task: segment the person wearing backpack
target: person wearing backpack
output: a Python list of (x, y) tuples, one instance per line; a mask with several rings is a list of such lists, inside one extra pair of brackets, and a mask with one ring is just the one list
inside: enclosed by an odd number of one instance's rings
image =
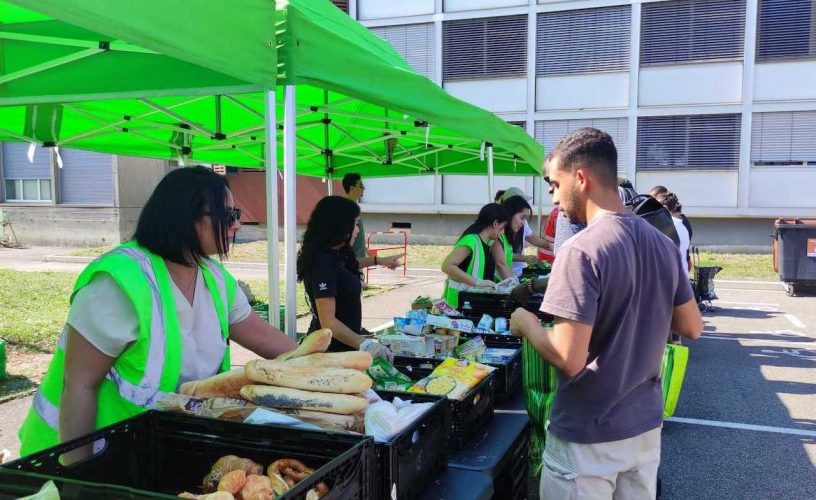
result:
[(699, 338), (703, 325), (689, 282), (683, 277), (681, 260), (675, 245), (648, 222), (626, 210), (617, 192), (617, 151), (610, 135), (593, 128), (581, 128), (562, 138), (556, 146), (548, 169), (554, 190), (553, 202), (572, 221), (589, 223), (587, 228), (566, 242), (557, 257), (540, 310), (555, 317), (553, 328), (543, 328), (535, 315), (520, 307), (511, 315), (510, 331), (530, 343), (541, 356), (558, 369), (557, 389), (549, 417), (540, 488), (540, 498), (579, 498), (591, 492), (593, 498), (655, 498), (663, 409), (659, 372), (666, 341), (665, 333), (671, 328), (690, 339)]

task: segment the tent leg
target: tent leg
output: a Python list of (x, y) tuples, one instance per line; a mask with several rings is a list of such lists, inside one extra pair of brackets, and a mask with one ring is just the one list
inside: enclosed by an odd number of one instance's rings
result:
[(327, 184), (327, 192), (328, 196), (332, 196), (333, 194), (333, 174), (329, 173), (328, 175)]
[(277, 137), (275, 120), (276, 112), (275, 90), (270, 90), (265, 93), (265, 131), (266, 135), (265, 156), (266, 211), (267, 221), (268, 281), (269, 324), (277, 328), (281, 328), (279, 313), (280, 298), (279, 253), (278, 194), (277, 173)]
[(538, 233), (540, 237), (542, 235), (543, 207), (544, 193), (544, 189), (543, 174), (537, 176), (538, 184), (537, 194), (538, 196)]
[(492, 145), (488, 145), (487, 149), (488, 167), (488, 203), (494, 202), (494, 177), (493, 154), (493, 149)]
[(286, 263), (285, 267), (286, 275), (285, 279), (286, 317), (286, 332), (293, 339), (297, 339), (296, 324), (296, 254), (297, 240), (296, 211), (296, 125), (295, 121), (296, 117), (295, 86), (287, 85), (285, 89), (284, 116), (284, 187), (285, 235)]

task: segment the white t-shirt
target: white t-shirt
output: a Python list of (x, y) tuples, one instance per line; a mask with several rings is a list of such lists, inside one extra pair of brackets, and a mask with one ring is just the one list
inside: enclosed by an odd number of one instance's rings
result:
[(687, 260), (686, 256), (690, 246), (690, 237), (687, 229), (683, 224), (682, 220), (675, 217), (671, 217), (677, 232), (680, 242), (678, 248), (681, 256), (681, 260), (686, 277), (687, 278), (689, 277), (688, 273)]
[[(523, 234), (521, 254), (523, 254), (525, 247), (527, 244), (527, 238), (534, 233), (530, 227), (527, 221), (525, 219), (523, 227)], [(523, 269), (527, 267), (527, 264), (524, 262), (513, 262), (513, 268), (514, 274), (518, 276), (522, 273)]]
[[(109, 274), (99, 274), (77, 293), (69, 311), (67, 322), (89, 342), (106, 355), (116, 358), (133, 342), (139, 338), (139, 321), (132, 303)], [(222, 339), (220, 325), (212, 298), (201, 273), (197, 272), (195, 290), (192, 306), (172, 280), (170, 280), (182, 337), (182, 364), (179, 385), (185, 382), (210, 377), (218, 372), (226, 347)], [(241, 322), (251, 314), (251, 307), (243, 291), (237, 286), (235, 298), (228, 320), (230, 325)]]

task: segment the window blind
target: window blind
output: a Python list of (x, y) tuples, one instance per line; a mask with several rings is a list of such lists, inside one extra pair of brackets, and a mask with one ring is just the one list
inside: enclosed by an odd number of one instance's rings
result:
[(670, 64), (717, 59), (741, 58), (743, 54), (746, 0), (678, 0), (669, 2), (644, 3), (642, 8), (640, 65), (655, 64)]
[(759, 6), (757, 48), (757, 61), (765, 61), (792, 58), (803, 58), (816, 57), (816, 0), (761, 0)]
[(432, 23), (378, 27), (370, 28), (373, 32), (390, 43), (393, 47), (409, 64), (415, 70), (428, 78), (433, 80), (435, 76), (435, 59), (436, 47), (434, 27)]
[(597, 118), (595, 119), (560, 120), (536, 121), (535, 126), (535, 139), (543, 146), (548, 153), (562, 137), (579, 128), (586, 127), (596, 128), (611, 135), (618, 152), (618, 175), (627, 173), (626, 162), (628, 147), (628, 118)]
[(448, 21), (443, 24), (443, 77), (445, 81), (507, 77), (526, 77), (527, 41), (527, 24), (525, 16), (509, 16), (505, 17)]
[(751, 154), (751, 162), (755, 165), (811, 165), (816, 166), (816, 111), (798, 111), (794, 112), (782, 112), (754, 113), (752, 121)]
[(641, 117), (638, 121), (637, 170), (658, 169), (738, 169), (741, 115), (737, 114), (717, 114), (715, 115), (701, 115), (654, 117)]
[(537, 17), (536, 68), (536, 76), (550, 76), (605, 71), (619, 71), (628, 70), (630, 57), (631, 7), (627, 5), (613, 7), (542, 13)]

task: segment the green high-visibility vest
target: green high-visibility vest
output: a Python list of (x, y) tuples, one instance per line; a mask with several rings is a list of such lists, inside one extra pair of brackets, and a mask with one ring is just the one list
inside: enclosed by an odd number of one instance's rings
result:
[[(454, 247), (468, 247), (471, 251), (471, 258), (466, 273), (478, 280), (484, 279), (484, 273), (485, 263), (486, 257), (481, 239), (478, 234), (469, 234), (462, 237)], [(466, 290), (469, 286), (459, 282), (449, 277), (446, 282), (443, 294), (446, 302), (450, 305), (455, 308), (459, 307), (458, 297), (461, 290)]]
[[(512, 246), (507, 238), (506, 234), (502, 234), (499, 239), (503, 247), (505, 261), (508, 267), (512, 273), (513, 267), (513, 251)], [(497, 271), (494, 278), (497, 283), (503, 280)]]
[[(169, 272), (162, 258), (133, 242), (128, 242), (103, 255), (87, 266), (75, 283), (71, 298), (72, 303), (77, 292), (90, 283), (97, 274), (105, 273), (111, 276), (131, 302), (139, 320), (139, 337), (117, 358), (99, 388), (95, 429), (99, 429), (147, 411), (168, 392), (176, 392), (181, 372), (182, 356), (182, 339)], [(67, 328), (65, 328), (43, 381), (33, 400), (31, 408), (19, 431), (21, 446), (20, 455), (24, 456), (59, 444), (59, 408), (62, 389)], [(200, 268), (216, 309), (226, 349), (219, 371), (227, 371), (230, 366), (230, 354), (228, 340), (228, 315), (233, 303), (236, 290), (236, 281), (221, 264), (211, 259), (204, 259)]]

